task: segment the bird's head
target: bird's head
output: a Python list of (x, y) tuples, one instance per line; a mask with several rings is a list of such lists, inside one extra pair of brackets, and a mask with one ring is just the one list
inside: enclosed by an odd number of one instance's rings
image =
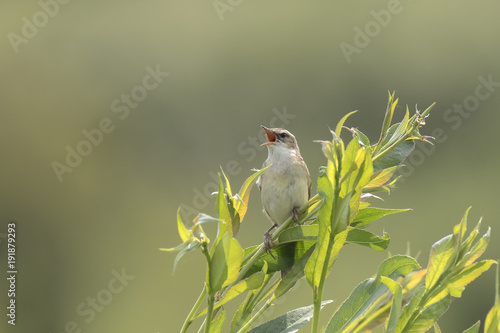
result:
[(286, 130), (281, 128), (268, 128), (262, 125), (261, 126), (266, 133), (267, 137), (267, 141), (261, 145), (266, 145), (270, 150), (275, 149), (294, 149), (298, 150), (298, 145), (296, 139), (293, 134)]

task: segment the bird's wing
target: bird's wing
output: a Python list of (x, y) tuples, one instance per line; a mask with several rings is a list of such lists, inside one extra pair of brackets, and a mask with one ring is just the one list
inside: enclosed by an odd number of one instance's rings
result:
[(302, 157), (303, 156), (300, 156), (300, 160), (301, 160), (307, 172), (308, 180), (308, 198), (309, 200), (311, 196), (311, 192), (312, 184), (310, 174), (306, 164)]
[(311, 179), (309, 176), (308, 183), (309, 181), (308, 192), (308, 197), (310, 200), (311, 196), (311, 190), (312, 186)]

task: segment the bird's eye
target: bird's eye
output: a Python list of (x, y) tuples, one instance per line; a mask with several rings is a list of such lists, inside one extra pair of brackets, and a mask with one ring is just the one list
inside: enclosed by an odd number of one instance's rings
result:
[(286, 138), (288, 136), (287, 133), (280, 133), (279, 136), (281, 138)]

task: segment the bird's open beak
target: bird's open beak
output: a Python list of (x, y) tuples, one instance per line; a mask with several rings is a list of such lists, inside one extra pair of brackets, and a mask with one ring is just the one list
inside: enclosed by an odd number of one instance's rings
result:
[(262, 125), (261, 126), (264, 130), (266, 132), (267, 138), (268, 141), (264, 143), (260, 144), (263, 145), (273, 145), (277, 141), (277, 137), (276, 134), (266, 127)]

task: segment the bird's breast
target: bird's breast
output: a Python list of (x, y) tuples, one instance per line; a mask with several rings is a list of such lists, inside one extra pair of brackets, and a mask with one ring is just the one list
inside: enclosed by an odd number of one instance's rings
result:
[(309, 182), (308, 175), (294, 168), (274, 168), (274, 163), (263, 176), (261, 183), (261, 193), (262, 203), (267, 213), (274, 222), (281, 224), (290, 217), (293, 209), (298, 208), (308, 201)]

